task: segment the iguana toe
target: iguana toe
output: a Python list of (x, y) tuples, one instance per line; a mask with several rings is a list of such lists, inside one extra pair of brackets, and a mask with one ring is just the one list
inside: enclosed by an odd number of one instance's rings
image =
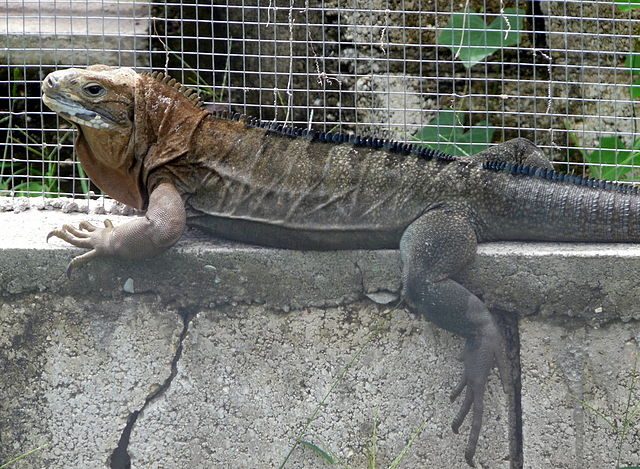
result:
[(67, 278), (71, 277), (73, 271), (74, 271), (79, 267), (86, 264), (91, 260), (99, 256), (99, 253), (94, 249), (83, 254), (75, 257), (70, 261), (66, 269), (66, 274)]
[(90, 239), (87, 233), (80, 231), (69, 225), (63, 225), (62, 229), (55, 229), (48, 233), (47, 237), (47, 241), (54, 236), (59, 238), (77, 247), (89, 249), (93, 247)]
[[(474, 400), (473, 397), (473, 393), (469, 390), (466, 391), (464, 400), (461, 406), (452, 423), (452, 429), (455, 434), (458, 434), (460, 426), (461, 426), (470, 410)], [(461, 381), (466, 387), (466, 382), (463, 380)], [(452, 397), (452, 401), (458, 397)]]
[[(85, 220), (86, 221), (81, 221), (79, 224), (79, 228), (88, 232), (92, 232), (97, 230), (99, 228), (97, 227), (91, 223)], [(105, 220), (105, 225), (107, 222), (112, 225), (109, 219)]]

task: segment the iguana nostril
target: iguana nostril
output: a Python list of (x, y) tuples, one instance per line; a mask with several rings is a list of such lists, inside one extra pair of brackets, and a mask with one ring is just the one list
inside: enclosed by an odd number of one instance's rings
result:
[(53, 89), (55, 89), (59, 88), (59, 80), (52, 75), (50, 73), (50, 75), (46, 77), (45, 82), (46, 85)]

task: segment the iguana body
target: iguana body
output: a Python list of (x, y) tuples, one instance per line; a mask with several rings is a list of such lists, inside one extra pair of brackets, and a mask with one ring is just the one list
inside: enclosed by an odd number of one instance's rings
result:
[(146, 211), (146, 216), (115, 228), (109, 223), (102, 229), (83, 222), (78, 229), (66, 226), (49, 234), (91, 250), (71, 261), (70, 268), (104, 254), (132, 259), (156, 255), (176, 243), (188, 223), (225, 238), (274, 247), (312, 250), (400, 248), (402, 263), (402, 296), (409, 307), (435, 323), (467, 338), (464, 376), (453, 397), (467, 389), (466, 396), (453, 425), (455, 432), (473, 406), (472, 426), (465, 456), (471, 465), (482, 421), (484, 388), (493, 364), (502, 365), (501, 337), (494, 320), (482, 301), (451, 278), (474, 260), (477, 242), (494, 240), (603, 241), (640, 241), (640, 200), (635, 190), (601, 182), (557, 175), (535, 145), (519, 138), (470, 158), (455, 158), (413, 146), (270, 126), (252, 119), (209, 114), (184, 88), (160, 75), (137, 74), (132, 70), (97, 66), (82, 70), (71, 69), (50, 74), (43, 82), (44, 103), (78, 125), (77, 153), (89, 176), (100, 188), (119, 201)]

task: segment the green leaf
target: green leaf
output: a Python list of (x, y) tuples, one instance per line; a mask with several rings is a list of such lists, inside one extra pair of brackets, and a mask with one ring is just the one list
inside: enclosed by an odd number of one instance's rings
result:
[(424, 127), (418, 131), (414, 137), (417, 140), (427, 142), (448, 142), (457, 141), (460, 135), (464, 133), (462, 121), (462, 115), (452, 110), (443, 110), (438, 112), (434, 118)]
[[(628, 167), (612, 166), (594, 166), (599, 164), (616, 165), (633, 165), (639, 162), (640, 153), (627, 148), (624, 142), (620, 137), (610, 136), (600, 138), (599, 143), (599, 148), (590, 153), (585, 153), (585, 158), (587, 162), (594, 165), (589, 168), (592, 176), (600, 179), (611, 180), (618, 180), (623, 179), (626, 174), (630, 172), (632, 168)], [(638, 144), (637, 140), (634, 145)]]
[(640, 9), (640, 0), (614, 0), (614, 2), (620, 11), (630, 11)]
[(640, 74), (640, 53), (629, 53), (625, 59), (624, 65), (628, 68), (632, 75)]
[(454, 111), (444, 110), (439, 112), (428, 124), (417, 132), (413, 137), (415, 141), (424, 142), (424, 146), (449, 154), (459, 156), (469, 156), (475, 154), (488, 148), (493, 138), (495, 132), (495, 128), (488, 125), (487, 121), (482, 121), (473, 126), (466, 132), (463, 123), (463, 115)]
[(640, 80), (635, 80), (630, 86), (630, 90), (629, 88), (630, 93), (630, 97), (633, 99), (640, 98)]
[(86, 174), (84, 170), (80, 164), (78, 164), (77, 168), (80, 179), (79, 179), (83, 194), (88, 194), (90, 189), (88, 179)]
[(332, 455), (315, 444), (309, 441), (305, 440), (300, 440), (300, 444), (310, 449), (315, 453), (325, 460), (328, 464), (333, 465), (337, 463), (336, 459)]
[(43, 176), (42, 171), (34, 164), (32, 164), (27, 166), (27, 173), (29, 176), (36, 177), (41, 177)]
[(465, 67), (469, 69), (502, 48), (519, 44), (523, 34), (524, 16), (520, 10), (515, 8), (506, 8), (503, 15), (497, 16), (488, 26), (484, 18), (486, 15), (472, 11), (452, 14), (448, 25), (443, 28), (438, 37), (439, 44), (447, 46), (452, 50), (454, 57), (460, 59)]
[(45, 186), (39, 182), (35, 182), (31, 181), (18, 184), (13, 189), (18, 196), (25, 197), (36, 197), (41, 196), (42, 193), (45, 192)]

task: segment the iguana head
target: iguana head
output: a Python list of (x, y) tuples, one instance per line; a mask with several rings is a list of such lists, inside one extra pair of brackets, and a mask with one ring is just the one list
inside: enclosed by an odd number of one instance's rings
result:
[(86, 69), (70, 69), (57, 71), (50, 74), (45, 78), (42, 88), (44, 103), (61, 116), (79, 126), (97, 129), (111, 133), (123, 133), (133, 125), (132, 121), (135, 96), (134, 92), (139, 75), (134, 70), (127, 68), (115, 68), (100, 66), (94, 66)]
[(69, 69), (53, 72), (46, 77), (42, 84), (43, 101), (50, 108), (77, 126), (78, 134), (75, 145), (77, 154), (83, 167), (94, 183), (113, 198), (126, 204), (141, 209), (146, 206), (148, 196), (146, 184), (147, 178), (153, 170), (187, 153), (191, 145), (191, 139), (196, 127), (207, 113), (199, 107), (190, 92), (175, 82), (157, 74), (140, 74), (130, 68), (124, 68), (96, 65), (83, 69)]

